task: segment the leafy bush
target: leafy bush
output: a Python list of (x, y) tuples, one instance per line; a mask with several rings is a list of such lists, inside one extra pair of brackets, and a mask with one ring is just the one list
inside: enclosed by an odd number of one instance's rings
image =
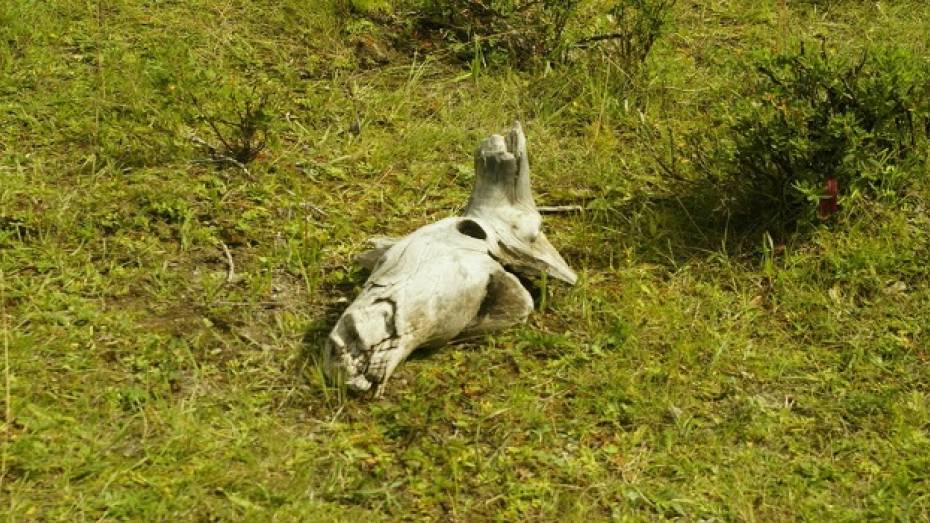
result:
[(714, 184), (716, 193), (724, 195), (729, 209), (738, 215), (762, 217), (769, 228), (777, 231), (812, 219), (827, 186), (838, 187), (841, 201), (852, 202), (857, 196), (898, 195), (918, 173), (930, 130), (930, 78), (925, 60), (902, 50), (882, 50), (864, 52), (857, 57), (830, 53), (824, 48), (812, 52), (803, 44), (797, 50), (758, 60), (754, 65), (754, 95), (726, 110), (724, 117), (724, 138), (712, 148), (705, 142), (703, 151), (691, 149), (704, 181)]
[(642, 63), (667, 24), (675, 0), (615, 0), (606, 3), (587, 0), (407, 0), (415, 26), (420, 34), (436, 36), (459, 49), (464, 58), (473, 58), (477, 55), (525, 68), (539, 61), (566, 62), (579, 51), (599, 49), (613, 53), (622, 67), (632, 69)]

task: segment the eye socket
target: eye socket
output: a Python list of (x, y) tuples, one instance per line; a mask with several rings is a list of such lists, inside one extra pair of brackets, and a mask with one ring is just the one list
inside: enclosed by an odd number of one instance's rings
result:
[(457, 224), (457, 230), (467, 236), (482, 240), (487, 239), (487, 232), (476, 222), (469, 219), (464, 219)]

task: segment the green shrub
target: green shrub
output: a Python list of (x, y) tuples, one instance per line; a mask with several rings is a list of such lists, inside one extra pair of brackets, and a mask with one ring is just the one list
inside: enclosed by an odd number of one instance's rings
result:
[(930, 94), (927, 61), (900, 49), (867, 51), (857, 56), (830, 53), (824, 48), (812, 52), (803, 44), (797, 50), (759, 59), (753, 63), (753, 95), (723, 111), (724, 136), (719, 144), (702, 143), (703, 151), (691, 149), (704, 181), (712, 183), (729, 210), (743, 217), (751, 215), (761, 218), (769, 229), (777, 230), (812, 222), (827, 181), (833, 179), (838, 183), (841, 203), (851, 204), (856, 198), (901, 194), (920, 173), (930, 125)]
[(459, 51), (460, 58), (473, 59), (477, 56), (487, 60), (525, 68), (543, 61), (553, 63), (566, 62), (582, 51), (601, 50), (613, 54), (623, 69), (633, 69), (643, 62), (668, 22), (675, 0), (614, 0), (610, 2), (598, 2), (590, 0), (407, 0), (406, 4), (419, 34), (438, 38)]

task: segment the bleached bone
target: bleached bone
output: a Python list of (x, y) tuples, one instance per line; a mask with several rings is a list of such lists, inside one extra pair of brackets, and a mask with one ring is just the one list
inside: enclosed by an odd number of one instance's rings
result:
[(504, 263), (521, 272), (536, 273), (545, 273), (571, 284), (576, 283), (577, 277), (541, 230), (542, 219), (533, 200), (529, 175), (529, 164), (525, 137), (519, 122), (515, 122), (505, 141), (503, 137), (494, 135), (482, 141), (475, 155), (476, 183), (464, 215), (480, 218), (488, 223), (497, 233)]
[(378, 261), (390, 247), (399, 241), (397, 238), (383, 237), (374, 237), (367, 240), (371, 247), (369, 250), (364, 251), (355, 257), (354, 262), (361, 267), (370, 271), (373, 270)]
[(476, 183), (463, 217), (447, 218), (423, 227), (400, 239), (378, 238), (372, 241), (374, 248), (359, 255), (355, 261), (372, 271), (360, 294), (341, 316), (327, 340), (324, 367), (331, 377), (342, 377), (349, 388), (358, 391), (372, 390), (380, 396), (386, 382), (399, 364), (418, 348), (445, 343), (459, 336), (493, 331), (525, 321), (533, 307), (533, 299), (512, 271), (534, 274), (547, 274), (573, 284), (577, 277), (541, 231), (541, 218), (532, 199), (525, 136), (516, 122), (506, 138), (494, 135), (482, 141), (475, 154)]
[(418, 347), (447, 342), (461, 333), (485, 331), (523, 322), (532, 310), (533, 300), (520, 282), (489, 254), (494, 232), (477, 220), (468, 218), (448, 218), (419, 229), (392, 246), (380, 259), (358, 298), (347, 308), (328, 339), (329, 368), (341, 372), (349, 388), (362, 391), (383, 384), (403, 360)]

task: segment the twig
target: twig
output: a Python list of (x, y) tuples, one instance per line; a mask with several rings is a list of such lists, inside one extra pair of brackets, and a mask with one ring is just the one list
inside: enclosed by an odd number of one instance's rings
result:
[(212, 162), (227, 162), (241, 169), (246, 176), (251, 177), (251, 174), (245, 164), (234, 158), (219, 153), (215, 147), (198, 136), (191, 134), (188, 138), (191, 142), (206, 149), (209, 154), (210, 154)]
[(629, 38), (628, 34), (617, 32), (614, 33), (602, 34), (589, 37), (583, 38), (573, 43), (572, 45), (579, 48), (586, 48), (590, 46), (590, 44), (606, 40)]
[(228, 267), (226, 281), (228, 283), (233, 283), (235, 276), (235, 267), (232, 255), (226, 244), (224, 242), (220, 242), (228, 263)]
[(559, 205), (555, 206), (540, 206), (536, 209), (542, 214), (570, 213), (577, 212), (582, 212), (584, 209), (584, 207), (580, 205)]
[(302, 202), (298, 205), (304, 210), (308, 210), (319, 218), (324, 218), (328, 217), (328, 213), (324, 211), (324, 210), (313, 204), (308, 202)]
[(219, 242), (222, 248), (227, 261), (227, 271), (226, 278), (212, 291), (207, 299), (207, 308), (211, 307), (217, 303), (220, 291), (235, 280), (235, 267), (232, 255), (228, 247), (224, 242)]
[(216, 154), (216, 149), (210, 144), (196, 135), (190, 134), (188, 137), (189, 141), (199, 146), (206, 148), (211, 155)]
[(284, 307), (285, 305), (280, 302), (270, 301), (258, 301), (254, 302), (242, 301), (220, 301), (218, 300), (213, 303), (219, 305), (223, 305), (233, 307), (249, 307), (258, 306), (268, 308), (275, 308)]
[(225, 161), (232, 164), (242, 170), (247, 177), (251, 177), (251, 174), (247, 167), (243, 163), (236, 159), (228, 156), (216, 154), (214, 159), (218, 160)]

